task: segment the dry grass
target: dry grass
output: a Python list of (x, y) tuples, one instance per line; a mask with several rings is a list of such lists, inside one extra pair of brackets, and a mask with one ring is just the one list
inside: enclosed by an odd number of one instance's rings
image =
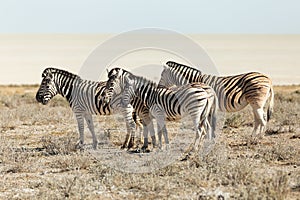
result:
[[(86, 129), (85, 134), (87, 146), (85, 150), (78, 150), (74, 147), (78, 139), (77, 125), (72, 113), (64, 99), (57, 97), (46, 106), (38, 105), (35, 101), (35, 95), (36, 87), (25, 86), (21, 87), (15, 86), (7, 87), (0, 87), (0, 175), (0, 199), (130, 199), (293, 199), (297, 199), (300, 194), (300, 129), (299, 125), (300, 117), (300, 86), (279, 87), (275, 88), (275, 106), (273, 118), (270, 122), (265, 136), (261, 139), (251, 138), (252, 124), (252, 114), (249, 109), (228, 115), (223, 130), (215, 144), (207, 155), (195, 154), (186, 161), (177, 160), (166, 167), (150, 173), (124, 173), (104, 164), (108, 161), (96, 159), (88, 150), (92, 144), (90, 134)], [(114, 131), (120, 124), (109, 117), (94, 117), (99, 140), (109, 140), (114, 144), (118, 144), (123, 140), (125, 131)], [(113, 131), (108, 136), (105, 130), (109, 128)], [(189, 125), (184, 123), (184, 127)]]

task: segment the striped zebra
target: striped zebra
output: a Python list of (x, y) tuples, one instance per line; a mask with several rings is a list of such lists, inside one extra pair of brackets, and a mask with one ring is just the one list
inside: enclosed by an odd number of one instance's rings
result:
[[(168, 86), (174, 85), (182, 85), (195, 82), (201, 82), (210, 85), (216, 92), (218, 99), (218, 106), (221, 111), (226, 112), (235, 112), (241, 110), (249, 104), (252, 107), (255, 121), (253, 134), (257, 134), (259, 128), (259, 133), (262, 133), (266, 125), (266, 121), (269, 121), (273, 110), (274, 98), (274, 94), (272, 86), (272, 81), (267, 76), (257, 72), (251, 72), (238, 75), (220, 77), (211, 75), (203, 74), (198, 70), (188, 66), (171, 61), (169, 61), (164, 65), (164, 69), (161, 74), (161, 78), (158, 85)], [(263, 108), (269, 98), (270, 100), (267, 111), (267, 118), (265, 121)]]
[(136, 97), (140, 98), (149, 109), (152, 116), (157, 120), (159, 144), (160, 149), (162, 146), (162, 133), (164, 136), (167, 150), (169, 146), (169, 141), (165, 121), (167, 119), (172, 120), (176, 120), (186, 116), (190, 116), (194, 124), (196, 135), (194, 143), (194, 150), (197, 150), (202, 137), (206, 134), (205, 125), (206, 119), (210, 111), (208, 105), (208, 100), (210, 96), (202, 87), (203, 84), (195, 83), (189, 84), (173, 89), (169, 89), (164, 87), (160, 87), (155, 83), (143, 77), (133, 75), (132, 73), (120, 68), (115, 68), (109, 71), (108, 78), (110, 79), (107, 81), (106, 90), (104, 93), (104, 101), (109, 101), (111, 94), (120, 92), (123, 96), (123, 101), (124, 105), (129, 105), (131, 99)]
[[(122, 97), (120, 96), (114, 96), (109, 104), (103, 103), (101, 96), (105, 88), (106, 82), (98, 82), (82, 79), (78, 76), (67, 71), (55, 68), (46, 68), (42, 74), (42, 81), (36, 96), (36, 100), (44, 105), (48, 103), (55, 95), (59, 94), (66, 98), (69, 103), (71, 108), (75, 115), (77, 121), (80, 138), (78, 145), (81, 146), (84, 144), (84, 118), (86, 121), (89, 129), (92, 135), (93, 141), (93, 148), (97, 149), (97, 139), (94, 130), (94, 126), (92, 118), (92, 114), (107, 115), (123, 110), (120, 109)], [(147, 136), (149, 130), (152, 138), (153, 146), (156, 143), (155, 138), (153, 123), (149, 116), (149, 111), (139, 99), (135, 98), (131, 103), (132, 107), (127, 112), (122, 114), (126, 116), (127, 126), (127, 133), (126, 138), (122, 147), (132, 148), (134, 141), (135, 125), (132, 114), (133, 108), (137, 114), (141, 117), (144, 128), (144, 136)], [(148, 139), (144, 137), (144, 145), (148, 145)], [(143, 146), (143, 148), (147, 148), (147, 146)]]
[[(205, 129), (207, 133), (207, 135), (206, 135), (208, 139), (212, 139), (216, 137), (215, 134), (216, 123), (217, 121), (216, 114), (217, 98), (213, 88), (212, 88), (206, 84), (201, 83), (197, 83), (208, 93), (209, 96), (208, 101), (208, 110), (210, 110), (207, 120), (205, 123)], [(167, 88), (173, 91), (177, 91), (179, 87), (177, 85), (173, 84), (173, 85), (164, 86), (162, 85), (158, 85), (159, 88)], [(172, 121), (172, 119), (167, 118), (168, 121)], [(182, 86), (187, 84), (183, 84), (179, 86)]]

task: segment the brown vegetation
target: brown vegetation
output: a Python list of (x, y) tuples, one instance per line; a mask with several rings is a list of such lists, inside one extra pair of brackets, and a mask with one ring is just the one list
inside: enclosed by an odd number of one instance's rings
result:
[[(297, 199), (300, 195), (300, 86), (275, 87), (275, 104), (274, 113), (263, 138), (251, 138), (252, 126), (252, 115), (250, 107), (238, 113), (226, 114), (226, 120), (223, 128), (210, 152), (205, 155), (194, 155), (186, 161), (177, 160), (171, 164), (158, 170), (148, 173), (126, 173), (107, 166), (104, 160), (100, 160), (88, 151), (92, 143), (90, 133), (86, 129), (85, 134), (87, 146), (86, 150), (79, 150), (75, 148), (78, 137), (76, 121), (66, 101), (60, 97), (56, 97), (46, 106), (39, 105), (35, 100), (36, 86), (0, 86), (0, 93), (0, 190), (0, 199), (62, 199), (66, 198), (79, 199), (213, 199)], [(125, 135), (125, 130), (117, 130), (121, 120), (114, 121), (108, 116), (95, 117), (94, 119), (100, 145), (105, 140), (112, 141), (114, 145), (120, 143)]]

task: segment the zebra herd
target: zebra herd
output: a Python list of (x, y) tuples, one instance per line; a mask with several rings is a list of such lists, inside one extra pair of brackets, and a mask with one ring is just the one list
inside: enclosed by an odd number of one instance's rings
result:
[[(249, 104), (253, 108), (254, 122), (253, 135), (262, 134), (267, 122), (270, 118), (273, 110), (274, 94), (270, 78), (258, 72), (253, 72), (232, 76), (221, 77), (204, 74), (200, 71), (194, 68), (171, 61), (164, 63), (164, 68), (161, 74), (161, 78), (158, 84), (143, 77), (134, 75), (133, 73), (121, 68), (114, 68), (108, 72), (108, 80), (104, 82), (98, 82), (81, 79), (78, 75), (73, 74), (64, 70), (53, 68), (46, 68), (42, 74), (43, 79), (36, 95), (36, 100), (44, 105), (48, 103), (55, 95), (59, 94), (66, 98), (77, 119), (80, 138), (78, 144), (80, 148), (84, 143), (84, 120), (86, 121), (93, 138), (93, 149), (97, 148), (97, 139), (95, 134), (92, 116), (93, 114), (106, 115), (117, 113), (122, 113), (126, 122), (127, 134), (122, 147), (130, 149), (134, 147), (135, 139), (136, 126), (141, 126), (138, 122), (141, 121), (144, 140), (142, 150), (148, 149), (148, 135), (149, 131), (152, 141), (153, 147), (162, 148), (162, 134), (168, 150), (169, 144), (168, 132), (166, 126), (166, 120), (171, 121), (177, 120), (188, 115), (193, 122), (196, 136), (194, 141), (193, 150), (197, 151), (200, 143), (204, 136), (210, 139), (215, 138), (216, 124), (216, 113), (217, 107), (220, 111), (227, 112), (235, 112), (241, 110)], [(158, 145), (156, 140), (153, 120), (155, 117), (157, 124)], [(267, 110), (267, 116), (265, 118), (263, 109), (269, 98), (269, 104)]]
[[(94, 126), (92, 118), (92, 114), (107, 115), (124, 111), (121, 107), (121, 95), (117, 95), (112, 98), (109, 104), (103, 103), (101, 95), (105, 89), (106, 82), (98, 82), (82, 79), (77, 75), (71, 73), (64, 70), (53, 68), (46, 68), (42, 74), (43, 79), (36, 95), (36, 100), (44, 105), (48, 103), (55, 95), (59, 94), (66, 98), (70, 105), (70, 106), (76, 117), (80, 138), (78, 144), (80, 148), (84, 143), (84, 121), (85, 119), (93, 138), (93, 148), (97, 149), (97, 139), (94, 130)], [(137, 97), (131, 101), (132, 107), (134, 107), (136, 112), (143, 120), (147, 125), (144, 129), (144, 131), (150, 129), (151, 136), (154, 137), (154, 128), (149, 121), (148, 109)], [(129, 120), (134, 118), (130, 116), (128, 121), (130, 127), (135, 126), (135, 122)], [(125, 116), (132, 113), (133, 109), (129, 110), (125, 110), (130, 113), (123, 113)], [(133, 134), (134, 129), (128, 130), (128, 135)]]

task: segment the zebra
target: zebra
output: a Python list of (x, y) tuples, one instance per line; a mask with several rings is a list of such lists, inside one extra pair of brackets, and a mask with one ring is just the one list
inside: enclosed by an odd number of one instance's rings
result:
[[(205, 123), (205, 129), (208, 134), (206, 135), (208, 139), (212, 139), (216, 137), (215, 132), (216, 124), (217, 120), (216, 115), (216, 111), (217, 99), (216, 95), (214, 91), (211, 87), (207, 85), (202, 83), (197, 83), (200, 84), (203, 89), (209, 94), (208, 103), (208, 109), (210, 112), (206, 122)], [(159, 84), (158, 87), (161, 88), (165, 87), (173, 91), (177, 91), (178, 90), (178, 86), (176, 85), (172, 85), (170, 84), (166, 86), (162, 85)], [(167, 118), (168, 121), (172, 121), (172, 120)], [(184, 84), (180, 85), (181, 86), (186, 84)]]
[[(103, 115), (108, 115), (120, 111), (121, 100), (121, 96), (114, 96), (109, 104), (103, 103), (101, 96), (106, 86), (106, 82), (97, 82), (89, 80), (83, 80), (80, 76), (61, 69), (53, 68), (46, 68), (42, 74), (42, 82), (36, 94), (36, 100), (44, 105), (46, 105), (55, 95), (59, 94), (65, 97), (75, 115), (78, 125), (80, 139), (77, 146), (81, 147), (84, 143), (84, 120), (86, 121), (93, 138), (93, 148), (97, 149), (97, 139), (94, 130), (94, 126), (92, 118), (92, 115), (96, 114)], [(156, 142), (153, 123), (149, 116), (149, 111), (139, 99), (137, 97), (131, 101), (132, 106), (128, 113), (122, 113), (127, 117), (126, 121), (128, 122), (127, 127), (127, 133), (126, 138), (121, 148), (129, 147), (130, 149), (134, 143), (134, 133), (129, 141), (130, 134), (135, 132), (131, 128), (131, 127), (135, 128), (135, 124), (133, 120), (132, 112), (134, 108), (139, 117), (141, 117), (144, 129), (144, 136), (147, 136), (149, 129), (154, 147)], [(149, 145), (148, 144), (148, 138), (144, 138), (144, 145)], [(143, 146), (146, 150), (147, 146)]]
[(202, 137), (206, 134), (205, 127), (205, 123), (209, 113), (208, 100), (210, 96), (202, 87), (203, 84), (197, 83), (188, 84), (174, 89), (169, 89), (164, 87), (160, 87), (155, 83), (143, 77), (135, 75), (121, 68), (112, 68), (108, 74), (108, 79), (105, 92), (103, 93), (104, 101), (109, 102), (111, 94), (120, 92), (123, 96), (122, 102), (125, 106), (129, 104), (131, 99), (135, 97), (139, 97), (149, 109), (151, 114), (157, 121), (158, 136), (159, 142), (158, 146), (162, 149), (162, 133), (164, 136), (167, 150), (169, 147), (169, 141), (165, 121), (166, 119), (175, 120), (182, 118), (184, 116), (190, 116), (192, 119), (194, 124), (196, 135), (194, 142), (194, 146), (193, 150), (197, 150)]
[[(210, 85), (216, 92), (218, 99), (218, 108), (224, 112), (236, 112), (241, 110), (249, 104), (252, 108), (254, 117), (254, 128), (252, 134), (256, 136), (259, 128), (260, 136), (270, 118), (273, 111), (274, 101), (274, 94), (271, 79), (265, 75), (258, 72), (252, 72), (230, 76), (216, 76), (205, 74), (198, 70), (188, 66), (168, 60), (164, 66), (159, 84), (167, 87), (173, 85), (182, 85), (195, 82), (201, 82)], [(264, 118), (264, 106), (267, 102), (268, 99), (270, 99), (267, 111), (267, 119)]]

